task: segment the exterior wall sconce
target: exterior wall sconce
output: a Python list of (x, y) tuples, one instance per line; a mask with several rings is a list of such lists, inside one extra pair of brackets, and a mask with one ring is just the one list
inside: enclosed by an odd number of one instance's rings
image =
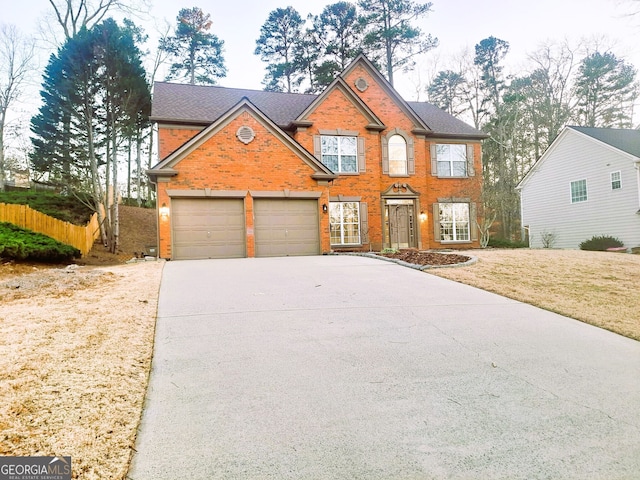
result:
[(328, 211), (328, 207), (326, 203), (322, 205), (322, 210), (324, 214), (325, 212), (325, 215)]
[(165, 203), (163, 203), (159, 210), (160, 217), (164, 220), (167, 220), (169, 216), (169, 207), (165, 205), (167, 204)]
[(419, 217), (421, 222), (425, 222), (427, 219), (427, 214), (423, 211), (421, 211)]

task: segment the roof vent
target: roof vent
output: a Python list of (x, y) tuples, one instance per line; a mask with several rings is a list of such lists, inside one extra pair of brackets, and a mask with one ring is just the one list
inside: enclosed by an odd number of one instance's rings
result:
[(362, 92), (364, 92), (368, 87), (368, 82), (363, 77), (359, 77), (355, 82), (355, 85), (358, 90)]
[(238, 130), (236, 134), (237, 138), (243, 143), (248, 144), (255, 139), (255, 134), (252, 128), (248, 126), (243, 126), (238, 129)]

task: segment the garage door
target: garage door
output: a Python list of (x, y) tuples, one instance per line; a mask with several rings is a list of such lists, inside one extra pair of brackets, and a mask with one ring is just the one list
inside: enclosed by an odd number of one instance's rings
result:
[(245, 227), (244, 204), (242, 199), (174, 199), (172, 203), (173, 259), (231, 258), (246, 257), (245, 238)]
[(317, 200), (285, 199), (254, 199), (256, 257), (307, 255), (318, 255), (320, 250), (319, 243), (318, 206)]

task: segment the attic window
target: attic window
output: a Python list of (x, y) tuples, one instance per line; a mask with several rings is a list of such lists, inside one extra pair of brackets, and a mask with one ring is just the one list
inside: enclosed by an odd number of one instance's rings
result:
[(362, 92), (364, 92), (368, 87), (368, 83), (365, 78), (360, 77), (355, 81), (355, 85), (358, 90)]
[(248, 126), (243, 126), (238, 129), (238, 130), (236, 134), (237, 137), (242, 143), (247, 144), (254, 140), (255, 136), (255, 134), (252, 128)]

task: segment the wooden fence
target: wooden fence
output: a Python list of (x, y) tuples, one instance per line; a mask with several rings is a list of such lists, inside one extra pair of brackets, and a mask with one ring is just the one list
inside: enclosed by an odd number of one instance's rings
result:
[(23, 228), (31, 230), (49, 236), (62, 243), (70, 245), (80, 250), (82, 255), (86, 255), (91, 249), (95, 240), (100, 236), (99, 222), (96, 212), (91, 218), (89, 222), (86, 226), (78, 226), (49, 216), (32, 209), (27, 205), (17, 205), (0, 203), (0, 222), (8, 222)]

